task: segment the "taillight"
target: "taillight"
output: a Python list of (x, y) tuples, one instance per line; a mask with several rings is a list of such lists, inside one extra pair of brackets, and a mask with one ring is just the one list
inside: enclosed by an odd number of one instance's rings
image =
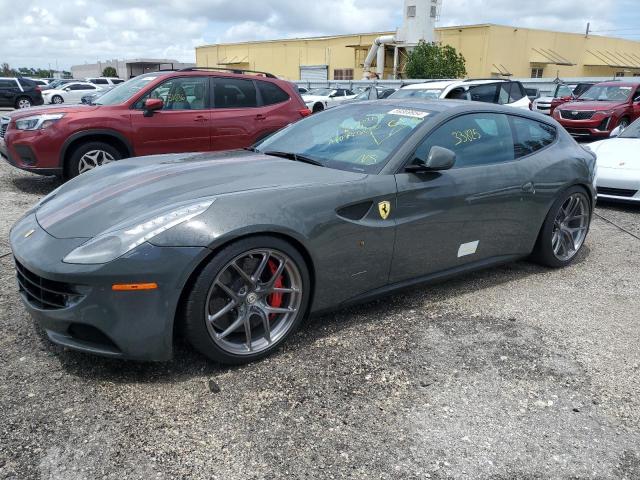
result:
[(38, 84), (37, 86), (36, 84), (35, 89), (37, 92), (41, 92), (42, 90), (40, 86)]
[(312, 112), (310, 109), (306, 108), (304, 109), (299, 110), (299, 114), (303, 117), (311, 116)]

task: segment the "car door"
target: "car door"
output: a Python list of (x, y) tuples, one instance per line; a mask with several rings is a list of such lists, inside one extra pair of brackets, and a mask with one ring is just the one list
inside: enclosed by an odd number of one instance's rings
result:
[(211, 77), (212, 88), (213, 108), (211, 112), (211, 150), (223, 150), (243, 148), (252, 145), (257, 139), (266, 118), (266, 114), (258, 105), (257, 91), (253, 80), (228, 77)]
[[(166, 153), (199, 152), (210, 150), (211, 143), (210, 136), (211, 111), (208, 106), (209, 98), (208, 92), (209, 84), (207, 76), (188, 76), (171, 78), (148, 91), (135, 104), (131, 112), (131, 120), (135, 152), (137, 156)], [(161, 99), (163, 103), (163, 108), (150, 114), (145, 114), (144, 102), (148, 99)]]
[(15, 104), (15, 100), (17, 96), (20, 91), (19, 87), (17, 83), (14, 79), (0, 79), (0, 106), (4, 107), (9, 106), (13, 107)]
[(632, 102), (632, 110), (633, 108), (632, 117), (632, 121), (636, 120), (636, 119), (640, 118), (640, 87), (638, 87), (633, 97)]
[(414, 157), (425, 161), (433, 145), (447, 148), (456, 153), (456, 163), (452, 169), (438, 172), (420, 173), (401, 172), (396, 175), (398, 193), (394, 216), (397, 222), (396, 242), (391, 272), (391, 282), (397, 282), (432, 274), (473, 263), (481, 264), (494, 259), (523, 254), (525, 247), (526, 204), (530, 200), (527, 171), (515, 158), (513, 139), (507, 115), (492, 113), (472, 113), (454, 117), (432, 131), (416, 150)]

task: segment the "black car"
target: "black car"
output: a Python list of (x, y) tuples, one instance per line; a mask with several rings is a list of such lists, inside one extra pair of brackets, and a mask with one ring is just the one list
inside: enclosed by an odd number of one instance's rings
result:
[(44, 104), (40, 88), (33, 80), (20, 77), (16, 78), (12, 77), (0, 77), (0, 107), (26, 108)]

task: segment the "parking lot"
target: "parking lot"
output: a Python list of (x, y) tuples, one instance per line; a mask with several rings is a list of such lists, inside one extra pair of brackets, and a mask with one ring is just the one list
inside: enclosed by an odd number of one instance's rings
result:
[(0, 163), (0, 292), (0, 479), (180, 478), (254, 479), (285, 478), (489, 478), (640, 478), (640, 239), (640, 211), (635, 207), (600, 205), (596, 217), (580, 260), (566, 270), (551, 271), (526, 262), (491, 269), (435, 286), (416, 288), (379, 301), (308, 321), (280, 352), (260, 362), (239, 368), (218, 367), (179, 343), (176, 360), (163, 364), (140, 364), (106, 360), (63, 350), (44, 340), (19, 301), (7, 239), (10, 227), (32, 203), (58, 185), (54, 178), (34, 176)]

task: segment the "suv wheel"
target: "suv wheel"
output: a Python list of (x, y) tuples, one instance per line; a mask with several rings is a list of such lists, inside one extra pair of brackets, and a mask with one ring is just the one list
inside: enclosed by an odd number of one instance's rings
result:
[(618, 127), (621, 127), (621, 131), (622, 130), (626, 129), (629, 126), (630, 122), (628, 118), (626, 116), (619, 120)]
[(317, 113), (323, 111), (324, 109), (324, 105), (323, 107), (322, 103), (316, 103), (313, 107), (313, 113)]
[(52, 97), (52, 103), (57, 104), (62, 104), (64, 101), (62, 97), (58, 95), (56, 95)]
[(28, 108), (32, 106), (32, 103), (30, 99), (26, 97), (19, 97), (16, 103), (16, 108), (21, 109)]
[(105, 164), (121, 159), (123, 157), (118, 150), (109, 144), (102, 142), (89, 142), (78, 147), (73, 153), (69, 159), (67, 172), (70, 179)]

